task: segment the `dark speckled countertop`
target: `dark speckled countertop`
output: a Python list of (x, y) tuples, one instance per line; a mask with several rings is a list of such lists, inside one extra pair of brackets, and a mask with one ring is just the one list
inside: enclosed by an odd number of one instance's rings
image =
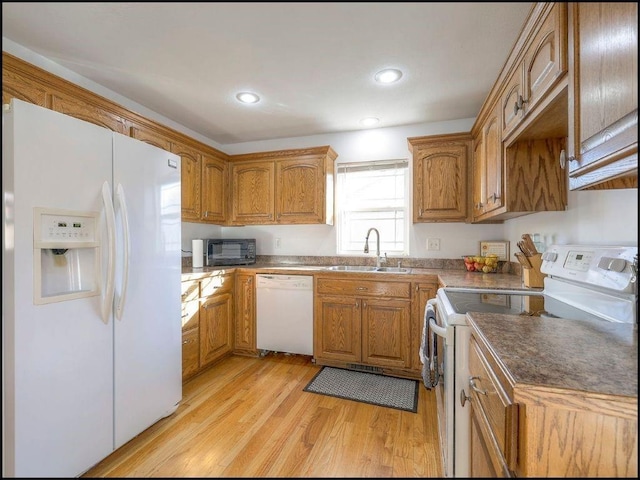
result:
[(638, 393), (638, 332), (636, 324), (627, 324), (532, 317), (485, 313), (467, 313), (471, 328), (488, 344), (494, 355), (505, 367), (514, 385), (523, 384), (577, 390), (591, 393), (637, 397)]

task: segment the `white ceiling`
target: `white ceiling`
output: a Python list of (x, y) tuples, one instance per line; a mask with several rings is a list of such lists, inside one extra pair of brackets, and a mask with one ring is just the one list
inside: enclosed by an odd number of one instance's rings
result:
[[(3, 37), (45, 57), (222, 145), (261, 140), (333, 133), (364, 129), (358, 122), (368, 115), (381, 119), (378, 128), (471, 118), (476, 116), (509, 53), (531, 8), (532, 2), (502, 3), (353, 3), (349, 2), (309, 3), (22, 3), (2, 2)], [(385, 67), (400, 68), (405, 75), (394, 85), (375, 84), (373, 74)], [(235, 99), (235, 93), (244, 90), (256, 91), (263, 99), (256, 105), (241, 105)]]

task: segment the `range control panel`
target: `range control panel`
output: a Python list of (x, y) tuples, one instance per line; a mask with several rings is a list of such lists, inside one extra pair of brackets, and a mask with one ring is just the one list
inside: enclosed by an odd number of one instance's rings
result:
[(552, 245), (542, 256), (542, 261), (541, 271), (551, 277), (567, 279), (593, 286), (629, 293), (635, 291), (635, 287), (637, 271), (637, 247), (615, 246), (556, 245)]

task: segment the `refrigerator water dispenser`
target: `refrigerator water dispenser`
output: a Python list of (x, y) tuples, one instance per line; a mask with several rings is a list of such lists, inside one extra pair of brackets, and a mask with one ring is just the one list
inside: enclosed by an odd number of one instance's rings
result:
[(34, 208), (34, 304), (43, 304), (100, 295), (100, 272), (99, 263), (100, 259), (97, 227), (99, 214), (95, 212), (81, 212), (38, 208)]

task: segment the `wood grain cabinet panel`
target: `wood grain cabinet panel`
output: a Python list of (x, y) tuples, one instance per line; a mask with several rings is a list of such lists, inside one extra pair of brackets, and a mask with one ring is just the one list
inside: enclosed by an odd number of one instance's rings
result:
[(420, 375), (412, 371), (411, 342), (412, 327), (411, 322), (412, 307), (411, 294), (411, 284), (407, 282), (389, 282), (320, 277), (316, 279), (316, 287), (314, 301), (314, 356), (317, 364), (364, 370), (371, 369), (376, 372), (414, 378)]
[(232, 163), (230, 168), (232, 181), (232, 212), (230, 222), (236, 224), (270, 224), (274, 222), (275, 214), (275, 162), (251, 162), (249, 163)]
[(193, 148), (183, 144), (175, 142), (171, 142), (171, 152), (181, 157), (181, 203), (182, 221), (196, 221), (200, 220), (201, 198), (201, 156), (200, 152)]
[(12, 97), (44, 107), (49, 107), (48, 96), (49, 89), (31, 75), (22, 72), (18, 70), (19, 66), (18, 62), (14, 60), (14, 58), (3, 53), (2, 78), (2, 97), (3, 105), (9, 103)]
[(498, 222), (536, 212), (565, 210), (567, 203), (566, 172), (561, 161), (565, 156), (567, 124), (567, 5), (562, 3), (535, 3), (518, 39), (472, 130), (474, 141), (473, 153), (472, 218), (473, 223)]
[(201, 154), (202, 163), (201, 184), (202, 199), (201, 202), (201, 220), (205, 222), (219, 224), (226, 224), (228, 213), (227, 209), (229, 192), (228, 185), (229, 166), (227, 160), (223, 158), (219, 158), (209, 155)]
[(229, 224), (241, 225), (252, 224), (270, 225), (275, 224), (332, 224), (334, 208), (334, 164), (337, 154), (328, 146), (305, 149), (298, 149), (255, 153), (230, 156), (231, 210)]
[(323, 223), (325, 201), (324, 166), (324, 159), (316, 158), (305, 160), (283, 160), (275, 163), (276, 169), (276, 219), (279, 223), (292, 224), (304, 224)]
[(121, 134), (128, 134), (128, 129), (125, 119), (98, 106), (83, 102), (75, 101), (73, 98), (66, 95), (56, 93), (51, 96), (51, 108), (53, 110), (108, 129)]
[(183, 382), (233, 351), (234, 319), (234, 276), (230, 274), (213, 274), (204, 278), (182, 282), (182, 324), (183, 346), (182, 350), (183, 364)]
[(408, 139), (409, 149), (413, 157), (413, 187), (414, 193), (413, 222), (465, 222), (468, 217), (468, 177), (471, 142), (471, 136), (467, 134), (453, 134), (425, 137), (413, 137)]
[(638, 78), (638, 19), (637, 2), (577, 2), (569, 4), (569, 136), (567, 148), (570, 189), (627, 188), (637, 188)]
[(256, 304), (255, 275), (251, 274), (237, 274), (235, 280), (235, 327), (234, 325), (235, 336), (234, 353), (255, 356), (258, 354), (256, 342)]
[(637, 398), (582, 391), (541, 384), (521, 384), (475, 327), (471, 324), (472, 333), (469, 349), (469, 382), (464, 394), (471, 397), (470, 477), (530, 477), (545, 478), (578, 477), (582, 478), (597, 477), (637, 477)]
[(229, 293), (215, 295), (203, 301), (201, 309), (200, 328), (200, 367), (203, 368), (226, 355), (232, 351), (233, 343), (233, 296)]

